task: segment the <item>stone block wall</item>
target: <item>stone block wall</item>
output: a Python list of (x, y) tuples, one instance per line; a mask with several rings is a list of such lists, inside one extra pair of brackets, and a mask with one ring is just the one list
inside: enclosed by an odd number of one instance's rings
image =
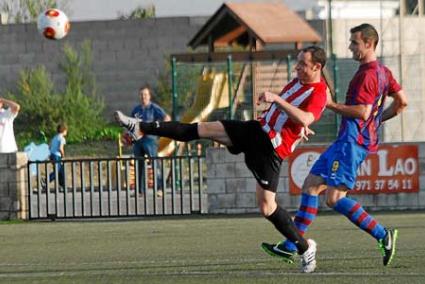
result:
[[(246, 167), (243, 154), (235, 155), (230, 154), (226, 148), (208, 148), (206, 157), (207, 169), (208, 213), (217, 214), (250, 213), (259, 212), (257, 207), (255, 191), (256, 185), (256, 181), (252, 174)], [(412, 210), (425, 209), (425, 143), (418, 143), (419, 173), (419, 192), (415, 193), (375, 194), (356, 194), (353, 197), (370, 210)], [(279, 184), (277, 194), (278, 202), (286, 209), (293, 211), (297, 210), (300, 199), (300, 195), (290, 195), (289, 190), (288, 163), (284, 161), (281, 168)], [(330, 210), (325, 203), (325, 196), (320, 196), (320, 210)]]
[[(243, 155), (231, 155), (226, 148), (209, 148), (207, 152), (206, 162), (207, 166), (206, 180), (207, 185), (208, 205), (207, 212), (211, 214), (233, 214), (254, 213), (258, 212), (255, 190), (256, 182), (251, 173), (245, 165)], [(27, 157), (25, 153), (0, 154), (0, 220), (19, 219), (28, 219)], [(376, 194), (359, 194), (354, 196), (361, 204), (370, 210), (425, 210), (425, 143), (418, 143), (419, 157), (419, 192), (410, 193)], [(286, 209), (294, 211), (298, 208), (300, 195), (290, 195), (289, 189), (288, 165), (285, 160), (282, 165), (278, 190), (278, 202)], [(320, 210), (330, 210), (325, 203), (324, 196), (320, 196)]]
[[(168, 72), (166, 67), (171, 53), (183, 53), (189, 50), (187, 44), (209, 18), (207, 17), (171, 17), (136, 20), (124, 20), (73, 22), (70, 34), (65, 39), (58, 41), (50, 41), (43, 38), (38, 32), (35, 24), (20, 24), (0, 25), (0, 96), (6, 95), (8, 90), (15, 90), (20, 71), (26, 68), (32, 68), (38, 65), (46, 66), (60, 90), (64, 88), (64, 76), (59, 70), (58, 64), (63, 58), (63, 45), (68, 44), (76, 48), (87, 39), (91, 42), (93, 54), (93, 68), (97, 81), (98, 92), (106, 104), (105, 117), (110, 119), (112, 111), (119, 109), (128, 114), (138, 102), (137, 89), (146, 82), (156, 87), (159, 75)], [(422, 17), (407, 17), (404, 22), (403, 38), (404, 46), (404, 76), (402, 84), (409, 98), (410, 106), (403, 115), (386, 123), (389, 127), (384, 134), (384, 142), (425, 140), (425, 129), (417, 117), (423, 117), (425, 106), (425, 87), (423, 78), (425, 73), (424, 32), (423, 28), (425, 21)], [(381, 37), (377, 55), (383, 56), (384, 63), (390, 67), (395, 77), (400, 81), (400, 59), (398, 55), (400, 51), (398, 18), (383, 20), (385, 21), (363, 19), (333, 20), (333, 41), (334, 51), (340, 60), (338, 81), (340, 85), (341, 98), (344, 98), (345, 90), (357, 67), (348, 49), (350, 28), (363, 22), (368, 22), (376, 26)], [(313, 28), (326, 39), (326, 23), (322, 20), (309, 21)], [(326, 40), (322, 43), (326, 47)]]
[(27, 180), (26, 176), (27, 166), (27, 154), (20, 152), (15, 153), (0, 154), (0, 220), (21, 219), (28, 219), (28, 207)]
[(21, 70), (43, 64), (52, 75), (52, 79), (56, 82), (59, 90), (64, 89), (64, 77), (58, 66), (63, 59), (63, 48), (65, 43), (77, 49), (86, 40), (90, 41), (92, 49), (93, 61), (93, 71), (96, 77), (98, 90), (106, 105), (105, 116), (110, 117), (111, 112), (116, 109), (120, 109), (128, 113), (139, 101), (137, 89), (146, 83), (156, 86), (159, 75), (167, 72), (166, 67), (171, 53), (182, 53), (188, 51), (187, 44), (206, 21), (207, 17), (175, 17), (171, 18), (158, 18), (135, 20), (123, 20), (76, 22), (71, 23), (71, 31), (65, 39), (58, 41), (45, 40), (38, 32), (35, 24), (16, 24), (0, 25), (0, 96), (5, 96), (8, 90), (14, 90)]

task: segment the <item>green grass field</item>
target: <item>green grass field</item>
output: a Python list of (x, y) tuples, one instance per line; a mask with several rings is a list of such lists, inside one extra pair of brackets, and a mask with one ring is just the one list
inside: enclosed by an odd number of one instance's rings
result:
[(385, 213), (374, 214), (385, 225), (400, 228), (396, 257), (390, 267), (384, 267), (375, 240), (357, 228), (340, 215), (319, 215), (307, 236), (316, 240), (318, 244), (318, 268), (314, 274), (301, 274), (297, 263), (289, 265), (267, 255), (258, 247), (262, 241), (273, 242), (279, 240), (279, 235), (269, 222), (259, 217), (249, 216), (226, 217), (196, 216), (188, 218), (155, 218), (121, 221), (50, 222), (0, 223), (0, 283), (15, 283), (409, 283), (425, 283), (425, 212)]

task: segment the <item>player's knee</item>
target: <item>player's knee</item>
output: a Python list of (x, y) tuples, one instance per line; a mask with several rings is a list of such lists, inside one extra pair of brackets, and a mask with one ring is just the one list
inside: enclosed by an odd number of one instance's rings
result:
[(333, 196), (328, 196), (326, 200), (326, 204), (328, 207), (333, 208), (335, 206), (339, 199)]
[(259, 201), (258, 206), (260, 213), (263, 217), (266, 217), (270, 214), (267, 214), (268, 212), (266, 204), (262, 203), (264, 202), (260, 202)]
[(320, 192), (317, 187), (311, 186), (303, 186), (302, 188), (302, 192), (310, 195), (316, 195), (320, 194)]
[(302, 192), (305, 193), (312, 195), (319, 195), (322, 191), (326, 189), (326, 187), (322, 178), (311, 174), (309, 174), (305, 180), (302, 187)]
[(200, 137), (205, 137), (208, 133), (208, 126), (207, 124), (203, 122), (199, 122), (197, 126), (198, 133)]
[(274, 211), (276, 208), (276, 204), (272, 204), (268, 202), (264, 201), (259, 201), (258, 204), (259, 209), (261, 214), (263, 217), (267, 217), (271, 215)]
[(197, 127), (198, 133), (201, 138), (208, 138), (215, 135), (218, 132), (220, 132), (221, 123), (217, 121), (213, 121), (215, 122), (201, 122), (197, 123)]
[(303, 193), (307, 193), (310, 194), (310, 187), (308, 187), (305, 183), (303, 184), (301, 189)]

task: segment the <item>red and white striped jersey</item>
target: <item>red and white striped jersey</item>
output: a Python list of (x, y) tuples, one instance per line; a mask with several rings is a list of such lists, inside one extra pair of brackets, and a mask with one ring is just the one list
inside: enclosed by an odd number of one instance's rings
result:
[[(286, 158), (289, 154), (293, 152), (298, 143), (300, 142), (303, 129), (301, 125), (293, 122), (283, 110), (276, 103), (272, 103), (268, 110), (264, 111), (259, 120), (263, 129), (268, 135), (275, 150), (282, 159)], [(280, 94), (280, 97), (289, 103), (307, 112), (311, 112), (314, 116), (316, 122), (319, 119), (326, 105), (327, 98), (326, 91), (327, 87), (323, 79), (321, 82), (308, 84), (302, 84), (297, 77), (286, 85)]]

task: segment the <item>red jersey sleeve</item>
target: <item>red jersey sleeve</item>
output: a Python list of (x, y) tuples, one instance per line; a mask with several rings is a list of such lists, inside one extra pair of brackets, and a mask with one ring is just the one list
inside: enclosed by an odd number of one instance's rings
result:
[(326, 91), (327, 87), (325, 83), (321, 82), (315, 86), (313, 91), (309, 98), (302, 107), (303, 111), (310, 112), (314, 115), (315, 121), (317, 121), (320, 117), (326, 105), (327, 100), (327, 96)]

